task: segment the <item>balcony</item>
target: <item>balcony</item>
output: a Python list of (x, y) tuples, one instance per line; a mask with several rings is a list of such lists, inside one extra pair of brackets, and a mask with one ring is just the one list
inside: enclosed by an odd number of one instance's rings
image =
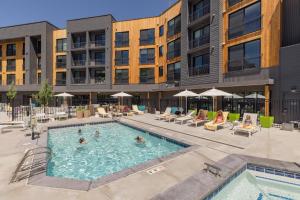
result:
[(90, 41), (89, 46), (91, 48), (104, 47), (105, 45), (105, 39), (101, 40)]
[(203, 36), (203, 37), (192, 40), (189, 42), (189, 47), (190, 49), (197, 48), (205, 44), (208, 44), (210, 41), (210, 37), (209, 35), (207, 36)]
[(56, 86), (65, 86), (66, 84), (66, 80), (58, 80), (57, 78), (56, 82)]
[(72, 43), (72, 49), (79, 49), (86, 48), (86, 42), (76, 42)]
[(77, 78), (72, 78), (72, 80), (71, 84), (85, 84), (86, 83), (86, 79), (84, 78), (79, 77)]
[(127, 58), (124, 58), (120, 59), (115, 59), (115, 65), (118, 66), (128, 66), (129, 62), (129, 59)]
[(154, 76), (140, 76), (140, 84), (154, 84), (155, 83), (155, 79)]
[(86, 60), (73, 60), (72, 62), (72, 66), (85, 66), (86, 62)]
[(94, 59), (89, 61), (89, 66), (94, 66), (105, 65), (105, 58), (101, 58), (103, 59)]
[(66, 62), (56, 62), (56, 68), (66, 68)]
[(121, 47), (128, 47), (129, 45), (129, 40), (123, 40), (125, 41), (120, 40), (122, 41), (115, 41), (115, 47), (118, 47), (116, 48)]
[(155, 59), (154, 55), (147, 55), (149, 56), (144, 56), (140, 57), (140, 63), (141, 65), (146, 64), (154, 64), (155, 63)]
[(205, 74), (209, 74), (209, 64), (206, 64), (202, 65), (197, 65), (189, 68), (189, 76), (197, 76)]
[(243, 24), (232, 27), (229, 28), (227, 32), (228, 32), (228, 39), (233, 39), (250, 33), (255, 32), (259, 30), (261, 30), (261, 26), (262, 16), (259, 16), (255, 18), (248, 21)]
[(260, 55), (259, 57), (245, 58), (246, 59), (234, 60), (230, 61), (227, 63), (228, 67), (228, 72), (235, 72), (246, 71), (250, 70), (250, 71), (254, 70), (258, 70), (260, 69), (261, 57)]
[(181, 55), (181, 50), (179, 49), (174, 49), (176, 50), (168, 51), (167, 54), (167, 59), (170, 60), (176, 58), (176, 57), (180, 57)]
[(206, 5), (205, 5), (200, 9), (196, 10), (192, 12), (191, 13), (189, 17), (190, 22), (192, 22), (210, 13), (210, 5), (208, 4)]

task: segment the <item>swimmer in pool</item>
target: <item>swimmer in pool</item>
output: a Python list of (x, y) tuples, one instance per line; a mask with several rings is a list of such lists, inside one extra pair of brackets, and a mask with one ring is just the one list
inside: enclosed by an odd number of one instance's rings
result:
[(146, 142), (145, 141), (143, 137), (139, 136), (138, 135), (135, 139), (138, 144), (142, 144)]
[(87, 144), (86, 140), (84, 138), (80, 138), (79, 141), (80, 144)]
[(81, 135), (82, 133), (82, 131), (79, 127), (78, 132), (78, 134)]
[(99, 138), (100, 136), (100, 132), (98, 131), (96, 131), (94, 136), (95, 138)]

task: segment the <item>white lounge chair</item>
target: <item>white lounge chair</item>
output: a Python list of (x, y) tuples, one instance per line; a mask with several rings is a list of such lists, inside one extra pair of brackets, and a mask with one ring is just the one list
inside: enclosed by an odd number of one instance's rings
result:
[[(197, 113), (199, 114), (193, 119), (189, 121), (190, 123), (190, 125), (195, 125), (195, 127), (198, 127), (198, 124), (202, 124), (206, 122), (208, 122), (207, 117), (208, 110), (201, 110)], [(204, 115), (204, 119), (199, 119), (199, 115), (201, 114), (202, 111)]]
[(227, 119), (229, 114), (229, 112), (222, 112), (223, 114), (223, 121), (219, 123), (215, 123), (215, 118), (216, 120), (217, 115), (216, 115), (214, 120), (211, 121), (204, 124), (204, 128), (208, 130), (215, 131), (216, 131), (220, 128), (224, 128), (225, 124), (227, 123)]
[[(259, 131), (258, 130), (261, 128), (258, 126), (257, 120), (258, 118), (258, 114), (254, 113), (244, 113), (242, 122), (238, 125), (233, 128), (234, 132), (233, 131), (233, 135), (238, 132), (243, 133), (247, 133), (249, 138), (251, 136), (255, 133)], [(245, 121), (247, 116), (250, 116), (250, 119), (252, 123), (250, 126), (244, 126)]]
[(49, 116), (48, 116), (44, 113), (38, 113), (33, 117), (36, 118), (38, 122), (45, 122), (49, 120), (50, 119)]
[(174, 122), (174, 123), (179, 122), (182, 124), (187, 121), (193, 119), (193, 115), (194, 115), (196, 111), (190, 111), (186, 116), (180, 117), (175, 119)]
[(65, 112), (56, 112), (54, 116), (54, 118), (59, 120), (63, 119), (67, 119), (68, 118), (68, 114)]
[(132, 105), (132, 110), (135, 114), (142, 115), (144, 114), (144, 112), (139, 110), (137, 105)]
[(159, 120), (164, 119), (168, 116), (171, 115), (171, 107), (167, 107), (164, 113), (160, 114), (159, 114), (155, 116), (157, 120), (158, 119)]
[(105, 110), (103, 107), (99, 107), (97, 108), (98, 114), (98, 115), (104, 118), (107, 117), (109, 117), (109, 115)]

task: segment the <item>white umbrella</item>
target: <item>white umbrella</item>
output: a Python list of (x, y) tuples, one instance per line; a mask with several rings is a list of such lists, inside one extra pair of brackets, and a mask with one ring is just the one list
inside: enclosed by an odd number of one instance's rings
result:
[(228, 98), (239, 99), (243, 99), (243, 97), (239, 95), (235, 94), (232, 94), (232, 96), (227, 96), (224, 98)]
[[(129, 97), (133, 96), (124, 92), (119, 92), (121, 93), (117, 93), (113, 95), (110, 96), (119, 98), (119, 96), (122, 100), (122, 106), (123, 104), (123, 97)], [(120, 106), (120, 101), (119, 104)]]
[(213, 97), (213, 112), (214, 110), (214, 98), (219, 96), (232, 97), (232, 94), (225, 92), (224, 91), (213, 88), (211, 89), (199, 94), (199, 96), (208, 96)]
[(54, 96), (58, 97), (73, 97), (74, 95), (64, 92), (65, 93), (58, 94)]
[(257, 93), (252, 93), (252, 94), (245, 96), (245, 98), (249, 98), (258, 99), (265, 99), (265, 96), (262, 95)]
[(195, 97), (199, 95), (193, 92), (188, 90), (184, 90), (186, 91), (183, 91), (173, 96), (178, 97), (185, 97), (186, 99), (186, 114), (187, 112), (187, 98), (190, 97)]

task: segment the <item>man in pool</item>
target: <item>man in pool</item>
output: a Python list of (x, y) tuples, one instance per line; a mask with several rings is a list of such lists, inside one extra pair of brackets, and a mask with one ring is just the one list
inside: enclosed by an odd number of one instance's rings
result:
[(80, 138), (79, 141), (80, 144), (87, 144), (86, 140), (84, 138)]
[(82, 131), (79, 127), (78, 132), (78, 134), (81, 135)]
[(101, 133), (97, 130), (95, 133), (94, 137), (97, 138), (99, 138), (100, 134)]
[(135, 139), (138, 144), (142, 144), (146, 142), (145, 141), (143, 137), (139, 136), (138, 135)]

